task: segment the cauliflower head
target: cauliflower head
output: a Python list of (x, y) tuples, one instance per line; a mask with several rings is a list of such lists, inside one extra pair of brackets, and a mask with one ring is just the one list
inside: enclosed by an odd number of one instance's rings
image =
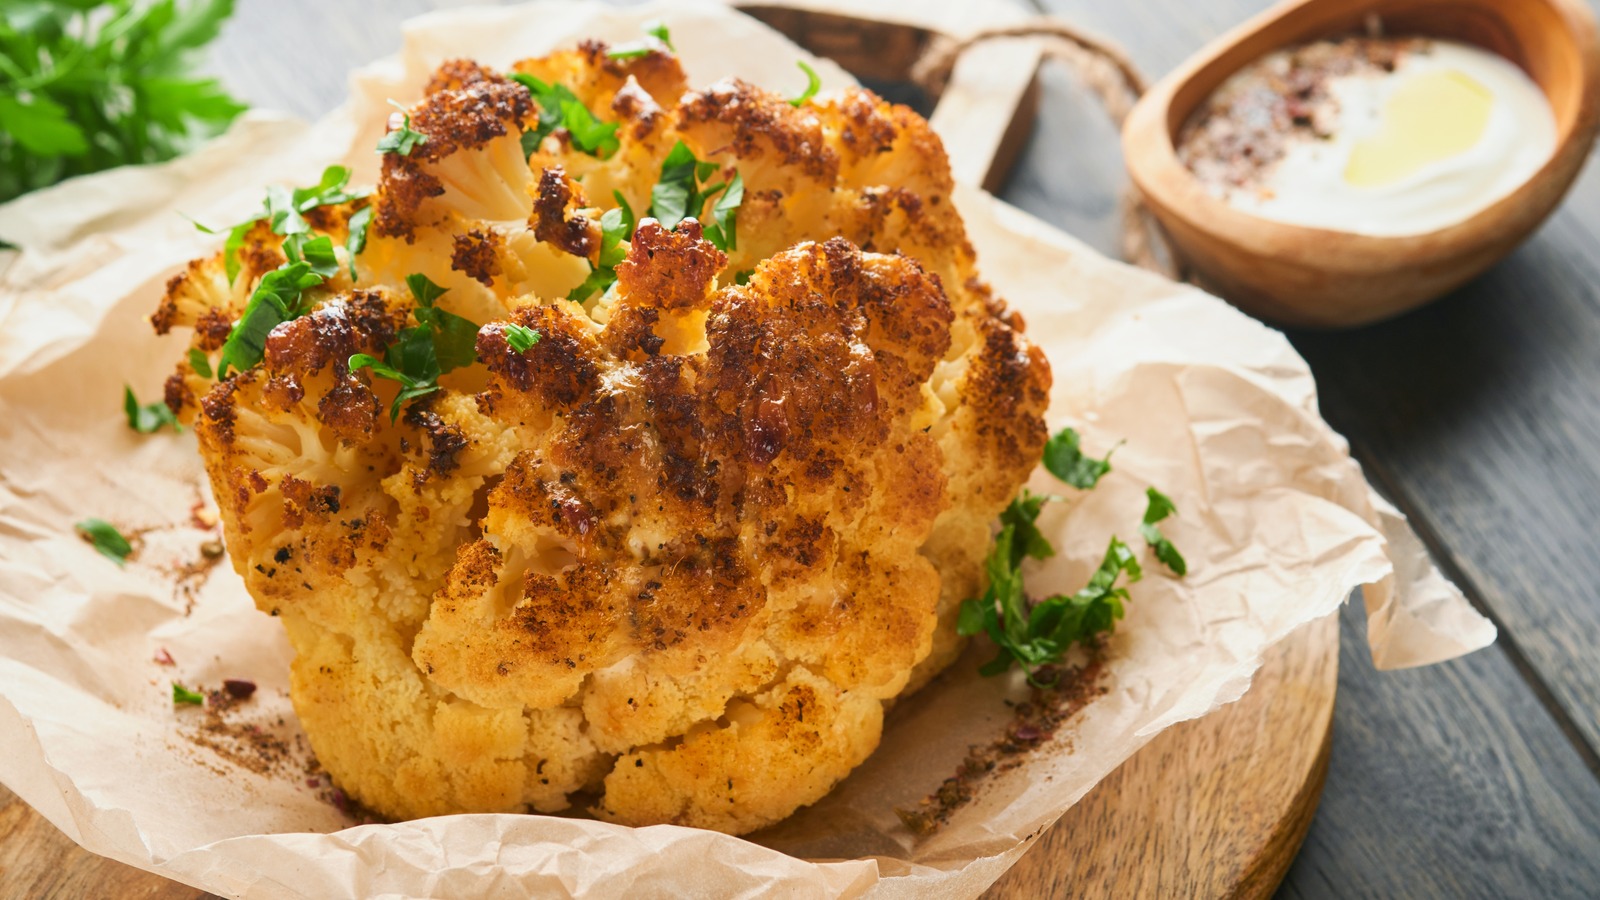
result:
[[(442, 65), (419, 102), (390, 124), (418, 134), (409, 153), (387, 152), (377, 190), (307, 199), (296, 208), (310, 231), (300, 234), (269, 214), (237, 229), (228, 249), (177, 274), (152, 320), (157, 332), (193, 328), (191, 349), (167, 383), (167, 402), (195, 431), (222, 515), (230, 557), (260, 608), (281, 619), (293, 644), (292, 699), (319, 759), (348, 794), (390, 817), (574, 808), (623, 824), (675, 823), (744, 834), (821, 798), (878, 746), (885, 707), (944, 668), (961, 649), (954, 622), (961, 599), (979, 594), (990, 523), (1023, 482), (1042, 449), (1049, 366), (977, 274), (939, 140), (916, 114), (857, 88), (798, 104), (735, 80), (690, 92), (676, 58), (662, 46), (622, 59), (589, 42), (497, 73), (463, 60)], [(402, 366), (416, 337), (442, 318), (466, 320), (468, 358), (446, 367), (442, 325), (431, 378), (409, 384), (351, 360), (360, 353)], [(265, 328), (247, 322), (268, 280), (313, 257), (305, 237), (326, 234), (333, 258)], [(691, 152), (689, 213), (672, 223), (671, 163)], [(256, 327), (260, 353), (216, 380), (219, 364)]]

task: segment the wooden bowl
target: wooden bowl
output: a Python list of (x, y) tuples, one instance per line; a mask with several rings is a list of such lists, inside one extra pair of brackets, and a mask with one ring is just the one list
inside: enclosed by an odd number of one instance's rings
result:
[[(1245, 311), (1289, 326), (1348, 327), (1392, 317), (1451, 291), (1505, 256), (1551, 213), (1571, 185), (1593, 145), (1600, 116), (1600, 39), (1587, 0), (1288, 0), (1220, 37), (1146, 93), (1129, 115), (1123, 130), (1124, 154), (1133, 182), (1183, 258), (1212, 287)], [(1192, 112), (1231, 74), (1273, 50), (1313, 40), (1359, 32), (1368, 16), (1381, 16), (1386, 33), (1454, 39), (1498, 53), (1523, 68), (1549, 97), (1557, 124), (1557, 145), (1549, 161), (1519, 188), (1491, 206), (1454, 226), (1416, 235), (1381, 237), (1279, 223), (1245, 213), (1208, 193), (1175, 156), (1175, 137)]]

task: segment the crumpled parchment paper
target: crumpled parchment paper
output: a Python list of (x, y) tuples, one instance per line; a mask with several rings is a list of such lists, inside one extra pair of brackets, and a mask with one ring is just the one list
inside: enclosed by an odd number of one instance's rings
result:
[[(968, 751), (1002, 732), (1018, 682), (977, 677), (978, 650), (893, 712), (878, 753), (823, 801), (749, 841), (681, 827), (626, 828), (578, 818), (476, 814), (356, 828), (297, 773), (258, 774), (194, 742), (202, 712), (172, 705), (168, 681), (215, 685), (224, 678), (251, 678), (261, 687), (238, 716), (292, 743), (298, 732), (287, 696), (288, 646), (276, 622), (258, 613), (226, 563), (187, 597), (171, 576), (211, 534), (193, 512), (209, 500), (192, 435), (134, 435), (119, 412), (123, 383), (152, 400), (187, 338), (154, 338), (144, 319), (181, 263), (216, 248), (174, 211), (220, 226), (248, 215), (269, 183), (311, 184), (326, 163), (352, 164), (358, 182), (373, 182), (387, 99), (414, 100), (434, 63), (457, 54), (499, 66), (592, 36), (630, 41), (648, 18), (665, 15), (695, 85), (731, 74), (781, 89), (798, 86), (792, 60), (806, 54), (754, 21), (712, 4), (627, 11), (563, 3), (429, 15), (408, 27), (402, 53), (357, 75), (349, 104), (314, 127), (256, 114), (201, 152), (167, 165), (87, 177), (0, 208), (0, 236), (27, 248), (0, 277), (0, 779), (84, 847), (220, 894), (244, 897), (579, 895), (973, 896), (999, 876), (1038, 832), (1162, 729), (1240, 697), (1268, 647), (1366, 586), (1370, 647), (1380, 668), (1444, 661), (1493, 641), (1494, 630), (1434, 568), (1401, 517), (1373, 494), (1340, 438), (1319, 418), (1311, 373), (1283, 337), (1204, 293), (1116, 263), (973, 188), (957, 195), (985, 275), (1024, 317), (1055, 368), (1050, 426), (1076, 425), (1093, 453), (1125, 440), (1100, 488), (1049, 507), (1041, 522), (1060, 554), (1028, 572), (1035, 590), (1079, 587), (1115, 532), (1135, 542), (1147, 484), (1165, 489), (1182, 513), (1163, 526), (1191, 563), (1183, 581), (1150, 571), (1112, 640), (1106, 692), (1021, 766), (995, 777), (935, 835), (916, 841), (892, 812), (929, 794)], [(73, 535), (73, 523), (92, 515), (144, 533), (140, 559), (120, 569)], [(829, 86), (848, 81), (836, 66), (819, 66)], [(1041, 472), (1035, 490), (1064, 492)]]

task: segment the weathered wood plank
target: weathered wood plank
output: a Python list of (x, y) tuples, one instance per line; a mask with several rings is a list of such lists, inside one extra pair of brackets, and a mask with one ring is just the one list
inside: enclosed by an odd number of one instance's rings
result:
[(102, 897), (135, 900), (192, 900), (209, 896), (203, 892), (83, 850), (4, 786), (0, 786), (0, 900), (19, 900), (52, 897)]
[[(1556, 896), (1592, 893), (1600, 829), (1593, 802), (1593, 746), (1600, 745), (1600, 588), (1600, 562), (1589, 525), (1600, 513), (1600, 346), (1600, 270), (1592, 251), (1600, 224), (1600, 176), (1591, 169), (1550, 224), (1509, 260), (1455, 296), (1395, 322), (1351, 333), (1291, 335), (1318, 375), (1325, 412), (1386, 484), (1429, 526), (1485, 605), (1504, 624), (1503, 647), (1434, 671), (1379, 674), (1346, 641), (1331, 768), (1322, 810), (1283, 889), (1286, 896), (1505, 896), (1534, 891)], [(1203, 4), (1105, 4), (1087, 0), (1045, 0), (1045, 7), (1122, 43), (1145, 71), (1156, 77), (1271, 0), (1225, 0)], [(1088, 234), (1102, 250), (1115, 249), (1095, 213), (1108, 207), (1104, 155), (1053, 143), (1026, 151), (1005, 196), (1069, 230)], [(1048, 79), (1036, 144), (1048, 138), (1064, 107), (1081, 119), (1083, 101), (1057, 89)], [(1087, 158), (1093, 177), (1076, 177), (1058, 167), (1063, 152)], [(1522, 680), (1519, 668), (1548, 688), (1552, 710)], [(1358, 614), (1345, 614), (1359, 635)]]

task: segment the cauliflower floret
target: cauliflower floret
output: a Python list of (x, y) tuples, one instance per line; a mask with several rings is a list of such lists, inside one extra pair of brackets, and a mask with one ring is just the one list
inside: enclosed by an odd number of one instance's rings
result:
[[(514, 70), (566, 88), (596, 119), (617, 123), (615, 152), (580, 152), (561, 127), (524, 152), (523, 133), (539, 126), (538, 97), (520, 83), (465, 60), (445, 63), (409, 116), (426, 139), (407, 156), (386, 153), (368, 240), (351, 279), (342, 246), (359, 201), (307, 211), (312, 229), (335, 236), (342, 270), (300, 296), (304, 309), (269, 333), (260, 363), (218, 382), (182, 362), (167, 400), (195, 430), (222, 512), (230, 555), (260, 608), (280, 617), (296, 650), (291, 695), (318, 757), (350, 795), (390, 817), (580, 808), (615, 823), (678, 823), (743, 834), (822, 797), (878, 746), (885, 707), (928, 680), (959, 652), (955, 610), (980, 591), (989, 524), (1029, 473), (1043, 445), (1049, 365), (977, 275), (939, 141), (917, 116), (858, 89), (799, 105), (736, 80), (688, 93), (679, 62), (661, 46), (624, 60), (589, 42), (576, 50), (517, 63)], [(286, 262), (281, 239), (260, 222), (249, 229), (231, 285), (221, 258), (197, 261), (175, 279), (152, 321), (158, 332), (192, 326), (194, 350), (215, 361), (263, 275)], [(400, 383), (348, 365), (352, 353), (383, 358), (443, 310), (477, 325), (473, 362), (440, 374), (436, 389), (394, 407)], [(700, 224), (709, 207), (666, 229), (649, 210), (663, 161), (679, 140), (717, 172), (706, 182), (743, 178), (735, 244)], [(638, 219), (621, 240), (600, 222), (621, 195)], [(406, 283), (421, 274), (445, 292), (421, 301)], [(592, 274), (610, 286), (567, 299)]]

